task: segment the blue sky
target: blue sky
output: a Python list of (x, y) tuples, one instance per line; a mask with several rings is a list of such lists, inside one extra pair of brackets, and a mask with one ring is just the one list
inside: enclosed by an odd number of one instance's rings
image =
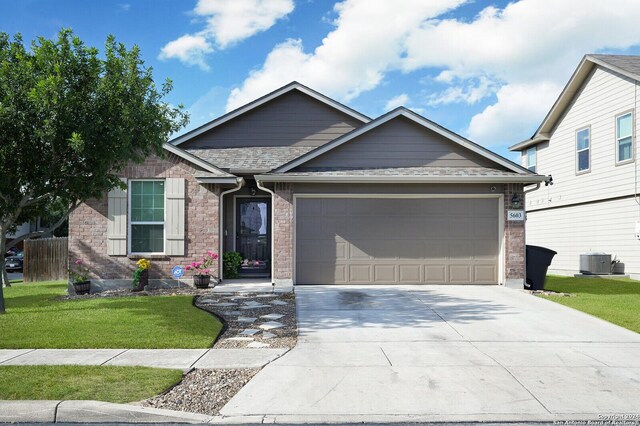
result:
[(167, 100), (174, 104), (183, 103), (191, 113), (191, 129), (295, 79), (374, 118), (398, 105), (404, 105), (446, 127), (513, 159), (506, 146), (531, 136), (585, 52), (640, 54), (640, 35), (636, 24), (640, 19), (640, 2), (633, 0), (522, 0), (510, 3), (506, 1), (425, 0), (345, 0), (341, 1), (275, 0), (0, 0), (0, 30), (12, 34), (20, 32), (27, 41), (37, 36), (53, 38), (61, 27), (70, 27), (88, 44), (102, 48), (108, 34), (114, 34), (120, 43), (140, 45), (146, 64), (152, 66), (158, 83), (169, 77), (174, 81), (174, 90)]

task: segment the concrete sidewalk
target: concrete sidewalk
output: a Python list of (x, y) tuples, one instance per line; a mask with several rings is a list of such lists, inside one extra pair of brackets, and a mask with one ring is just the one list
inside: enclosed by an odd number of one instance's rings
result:
[(15, 365), (102, 365), (125, 366), (139, 366), (188, 370), (192, 368), (260, 368), (283, 355), (289, 349), (277, 349), (272, 349), (30, 349), (0, 350), (0, 366)]

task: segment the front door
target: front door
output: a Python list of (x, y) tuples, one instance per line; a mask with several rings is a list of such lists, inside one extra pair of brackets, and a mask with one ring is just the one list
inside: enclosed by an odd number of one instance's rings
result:
[(236, 251), (240, 253), (243, 258), (240, 270), (241, 275), (268, 275), (270, 272), (271, 258), (271, 223), (270, 218), (271, 206), (271, 202), (270, 198), (260, 198), (253, 197), (249, 198), (236, 198)]

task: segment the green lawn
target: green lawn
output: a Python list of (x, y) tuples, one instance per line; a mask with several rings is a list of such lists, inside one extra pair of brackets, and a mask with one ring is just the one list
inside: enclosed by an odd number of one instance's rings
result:
[(179, 370), (159, 369), (143, 367), (89, 366), (0, 366), (0, 400), (95, 400), (118, 403), (139, 401), (157, 395), (180, 381), (183, 374)]
[(209, 348), (221, 330), (222, 324), (213, 316), (192, 306), (192, 296), (185, 295), (173, 296), (122, 297), (98, 299), (72, 300), (58, 300), (66, 291), (67, 284), (63, 282), (44, 282), (35, 284), (20, 284), (4, 289), (7, 313), (0, 316), (0, 348), (192, 348)]
[(548, 276), (544, 288), (556, 292), (571, 293), (574, 297), (547, 296), (541, 296), (553, 301), (590, 314), (626, 328), (636, 332), (640, 333), (640, 281), (625, 279), (580, 278), (572, 277)]

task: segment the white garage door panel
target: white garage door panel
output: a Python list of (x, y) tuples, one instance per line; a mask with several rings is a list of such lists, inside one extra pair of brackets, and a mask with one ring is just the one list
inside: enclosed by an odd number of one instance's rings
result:
[(297, 197), (296, 205), (296, 284), (303, 284), (447, 284), (497, 284), (499, 259), (498, 198), (492, 198), (311, 198)]

